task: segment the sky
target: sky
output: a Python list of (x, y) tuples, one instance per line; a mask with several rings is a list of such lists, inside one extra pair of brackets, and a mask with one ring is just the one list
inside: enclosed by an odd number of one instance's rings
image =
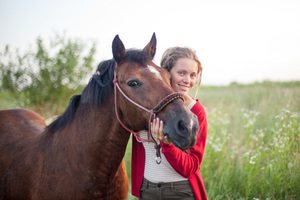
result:
[(95, 68), (100, 61), (112, 58), (111, 44), (113, 39), (118, 33), (126, 48), (137, 48), (142, 49), (150, 40), (154, 31), (157, 38), (157, 51), (154, 60), (159, 65), (162, 54), (167, 48), (175, 46), (189, 47), (195, 50), (203, 66), (202, 84), (209, 85), (226, 85), (233, 82), (248, 83), (267, 80), (272, 81), (287, 81), (300, 80), (300, 0), (294, 0), (165, 0), (41, 0), (0, 0), (0, 45), (1, 51), (6, 44), (16, 48), (25, 49), (30, 45), (34, 44), (37, 37), (48, 39), (56, 33), (63, 34), (71, 38), (79, 38), (85, 41), (95, 41), (97, 50), (95, 57)]

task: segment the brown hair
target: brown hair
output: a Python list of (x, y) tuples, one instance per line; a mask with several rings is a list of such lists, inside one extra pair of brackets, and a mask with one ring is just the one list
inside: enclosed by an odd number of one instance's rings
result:
[(201, 63), (194, 50), (190, 48), (184, 47), (171, 47), (164, 52), (161, 61), (161, 67), (165, 69), (170, 72), (171, 70), (175, 65), (179, 58), (189, 58), (195, 61), (198, 65), (198, 69), (197, 73), (198, 79), (198, 84), (196, 93), (195, 97), (197, 95), (199, 86), (200, 86), (201, 81), (202, 77), (202, 73), (203, 69), (201, 65)]

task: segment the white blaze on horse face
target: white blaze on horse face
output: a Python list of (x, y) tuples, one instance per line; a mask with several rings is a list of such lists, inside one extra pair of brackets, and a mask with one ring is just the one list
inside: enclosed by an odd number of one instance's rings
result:
[(160, 74), (158, 70), (157, 70), (152, 66), (148, 65), (149, 70), (156, 75), (159, 79), (163, 81), (163, 79)]
[(164, 84), (168, 86), (168, 84), (166, 84), (166, 83), (162, 77), (159, 71), (152, 66), (148, 65), (148, 68), (150, 71), (151, 72), (154, 74), (155, 74), (155, 76), (161, 80)]
[(190, 127), (193, 127), (194, 126), (194, 122), (191, 117), (190, 122)]

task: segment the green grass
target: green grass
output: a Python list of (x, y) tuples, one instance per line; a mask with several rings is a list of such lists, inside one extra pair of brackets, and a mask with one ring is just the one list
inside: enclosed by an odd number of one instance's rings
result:
[(15, 99), (9, 95), (9, 93), (4, 91), (0, 91), (0, 110), (15, 108), (21, 107), (17, 104), (17, 103)]
[[(300, 148), (300, 82), (287, 82), (281, 83), (267, 82), (244, 85), (236, 84), (232, 84), (228, 86), (201, 86), (197, 97), (205, 107), (207, 113), (208, 123), (208, 135), (205, 153), (201, 168), (201, 173), (204, 180), (207, 194), (209, 199), (214, 200), (233, 199), (254, 200), (252, 199), (274, 200), (282, 199), (293, 200), (300, 199), (300, 168), (299, 164)], [(1, 109), (12, 108), (16, 105), (13, 100), (6, 93), (0, 92)], [(125, 157), (126, 164), (128, 175), (130, 181), (130, 172), (131, 140), (129, 140)], [(129, 191), (129, 199), (137, 199), (131, 196)]]

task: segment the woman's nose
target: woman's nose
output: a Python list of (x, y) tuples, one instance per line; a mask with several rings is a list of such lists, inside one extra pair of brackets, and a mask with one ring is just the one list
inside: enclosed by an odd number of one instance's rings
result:
[(183, 78), (184, 83), (189, 83), (190, 81), (190, 80), (189, 76), (184, 76), (184, 80)]

